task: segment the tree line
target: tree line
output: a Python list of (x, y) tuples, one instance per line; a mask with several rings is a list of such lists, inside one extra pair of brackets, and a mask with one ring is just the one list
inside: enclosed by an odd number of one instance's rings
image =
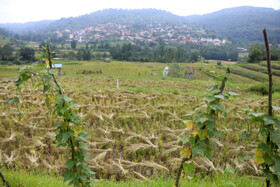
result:
[(32, 48), (24, 46), (17, 49), (11, 44), (6, 44), (2, 47), (1, 45), (0, 48), (0, 56), (1, 64), (6, 64), (10, 63), (20, 65), (18, 64), (23, 64), (36, 61), (35, 60), (35, 50)]
[(202, 59), (231, 60), (236, 61), (238, 57), (238, 52), (234, 46), (227, 45), (223, 46), (219, 46), (209, 45), (207, 46), (191, 44), (179, 45), (167, 45), (163, 43), (158, 44), (152, 43), (148, 44), (144, 44), (140, 42), (136, 43), (137, 44), (127, 43), (120, 45), (118, 44), (110, 48), (110, 54), (112, 58), (117, 60), (134, 61), (141, 61), (146, 62), (150, 61), (161, 62), (165, 63), (168, 62), (196, 62)]
[[(251, 63), (255, 63), (261, 61), (266, 60), (266, 53), (264, 44), (256, 43), (251, 45), (247, 60), (247, 62)], [(280, 48), (276, 48), (278, 47), (274, 44), (276, 43), (272, 43), (270, 46), (270, 50), (271, 60), (279, 60), (280, 58)]]

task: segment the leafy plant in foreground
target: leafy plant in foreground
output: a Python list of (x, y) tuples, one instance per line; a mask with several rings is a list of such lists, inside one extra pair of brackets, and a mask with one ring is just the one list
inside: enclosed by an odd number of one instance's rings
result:
[(279, 117), (275, 116), (274, 111), (280, 110), (280, 107), (272, 107), (272, 88), (273, 84), (272, 77), (273, 74), (271, 69), (270, 54), (269, 44), (266, 29), (263, 30), (263, 31), (266, 48), (267, 56), (267, 64), (269, 81), (268, 98), (268, 114), (249, 112), (247, 110), (247, 117), (253, 122), (257, 122), (261, 123), (258, 135), (259, 133), (264, 139), (263, 141), (258, 143), (258, 146), (255, 154), (254, 161), (257, 164), (261, 165), (264, 173), (266, 177), (266, 186), (269, 187), (272, 181), (273, 182), (279, 185), (280, 173), (280, 155), (279, 151), (280, 145), (280, 122)]
[[(55, 126), (56, 136), (55, 138), (59, 146), (67, 147), (71, 153), (71, 155), (64, 165), (67, 166), (64, 175), (64, 182), (69, 181), (70, 179), (69, 185), (74, 184), (74, 186), (90, 186), (91, 182), (93, 185), (93, 175), (94, 173), (85, 162), (85, 158), (89, 158), (89, 155), (85, 152), (88, 150), (86, 142), (88, 137), (82, 130), (83, 120), (76, 112), (79, 106), (73, 102), (71, 98), (63, 95), (60, 85), (57, 81), (55, 75), (57, 74), (56, 70), (51, 67), (53, 67), (50, 48), (48, 44), (44, 49), (46, 52), (41, 53), (41, 59), (45, 58), (46, 63), (50, 68), (46, 68), (45, 65), (40, 65), (36, 67), (31, 66), (23, 67), (19, 70), (20, 74), (18, 79), (15, 83), (18, 93), (21, 93), (23, 84), (30, 83), (30, 79), (33, 86), (42, 88), (43, 94), (46, 95), (45, 103), (49, 110), (46, 114), (51, 114), (56, 116), (58, 120), (54, 125)], [(7, 99), (10, 104), (15, 102), (18, 104), (20, 100), (19, 97)], [(23, 100), (23, 94), (21, 94)]]
[(195, 167), (194, 162), (184, 163), (189, 160), (196, 155), (205, 156), (210, 159), (212, 150), (211, 145), (210, 147), (211, 139), (214, 137), (220, 138), (221, 136), (220, 132), (216, 127), (216, 123), (218, 119), (218, 115), (221, 113), (225, 115), (228, 113), (221, 103), (222, 100), (227, 101), (230, 96), (236, 96), (236, 93), (230, 92), (224, 94), (223, 91), (227, 80), (227, 76), (225, 76), (220, 86), (218, 83), (213, 84), (211, 88), (208, 90), (209, 94), (205, 99), (201, 106), (195, 109), (195, 112), (192, 116), (191, 114), (192, 120), (187, 121), (183, 121), (186, 125), (188, 132), (182, 139), (183, 147), (180, 153), (182, 159), (180, 167), (177, 174), (176, 182), (175, 186), (178, 187), (179, 185), (179, 180), (182, 169), (188, 175), (194, 171)]
[[(279, 183), (280, 171), (280, 155), (278, 150), (280, 146), (280, 122), (278, 117), (276, 116), (271, 116), (267, 114), (262, 113), (258, 113), (252, 112), (248, 110), (245, 110), (245, 113), (248, 119), (252, 122), (261, 124), (258, 134), (265, 138), (264, 141), (258, 143), (258, 145), (254, 158), (254, 162), (262, 167), (267, 180), (272, 181), (276, 183)], [(280, 108), (278, 107), (273, 107), (274, 111), (280, 110)], [(251, 132), (248, 134), (250, 138), (251, 136)]]

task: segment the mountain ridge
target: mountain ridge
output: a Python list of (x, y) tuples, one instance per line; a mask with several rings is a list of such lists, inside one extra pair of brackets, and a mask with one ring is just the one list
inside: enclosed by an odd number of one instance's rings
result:
[(275, 10), (271, 8), (266, 8), (246, 6), (240, 6), (242, 7), (227, 8), (215, 12), (202, 15), (179, 16), (165, 10), (151, 9), (107, 9), (96, 11), (91, 13), (76, 17), (62, 18), (58, 20), (46, 20), (35, 22), (30, 22), (22, 24), (0, 24), (0, 27), (7, 29), (19, 34), (30, 32), (52, 32), (56, 30), (71, 29), (78, 29), (106, 23), (111, 22), (121, 24), (129, 24), (133, 27), (138, 28), (145, 28), (149, 24), (156, 22), (162, 24), (167, 24), (174, 25), (196, 23), (194, 24), (199, 25), (204, 29), (215, 30), (221, 35), (232, 41), (237, 40), (247, 42), (258, 42), (262, 41), (262, 29), (267, 28), (271, 42), (280, 43), (280, 38), (278, 37), (280, 34), (280, 10)]
[(279, 35), (280, 33), (280, 10), (275, 10), (271, 8), (267, 8), (246, 6), (237, 7), (224, 9), (211, 13), (203, 15), (194, 15), (184, 17), (189, 21), (198, 24), (207, 29), (215, 29), (219, 33), (231, 39), (233, 38), (237, 38), (243, 41), (263, 41), (262, 33), (262, 29), (266, 28), (270, 34), (270, 39), (275, 42), (280, 43)]

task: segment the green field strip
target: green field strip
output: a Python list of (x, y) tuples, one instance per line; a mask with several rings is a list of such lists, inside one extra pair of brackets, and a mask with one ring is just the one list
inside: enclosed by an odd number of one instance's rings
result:
[[(274, 62), (271, 66), (272, 69), (275, 70), (280, 70), (280, 65), (276, 65)], [(267, 67), (267, 64), (265, 63), (260, 63), (259, 66)]]
[[(267, 74), (268, 72), (266, 68), (264, 67), (259, 66), (251, 64), (242, 64), (241, 67), (247, 69), (254, 71), (264, 73), (262, 74)], [(274, 70), (272, 70), (272, 74), (275, 76), (276, 76), (280, 77), (280, 71)]]
[[(232, 66), (231, 68), (230, 66), (231, 73), (239, 75), (245, 77), (255, 80), (255, 81), (264, 82), (268, 81), (268, 78), (265, 77), (260, 73), (253, 71), (237, 66)], [(224, 69), (225, 69), (225, 67), (221, 67)]]

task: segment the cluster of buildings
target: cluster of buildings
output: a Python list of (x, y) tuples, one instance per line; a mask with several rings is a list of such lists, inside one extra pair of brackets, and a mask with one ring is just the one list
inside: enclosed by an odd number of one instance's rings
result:
[(204, 30), (195, 28), (187, 25), (176, 26), (168, 25), (163, 25), (159, 23), (146, 25), (146, 27), (141, 29), (130, 26), (112, 23), (107, 23), (105, 24), (98, 24), (97, 26), (89, 27), (83, 29), (73, 30), (65, 29), (61, 31), (55, 31), (54, 34), (58, 37), (66, 37), (68, 41), (75, 40), (79, 42), (86, 42), (98, 40), (112, 40), (116, 41), (127, 40), (133, 42), (139, 41), (148, 42), (158, 42), (162, 40), (166, 43), (172, 43), (176, 42), (181, 44), (192, 43), (206, 45), (211, 44), (219, 46), (227, 42), (218, 38), (204, 37), (197, 37), (197, 35), (203, 36), (207, 35)]

